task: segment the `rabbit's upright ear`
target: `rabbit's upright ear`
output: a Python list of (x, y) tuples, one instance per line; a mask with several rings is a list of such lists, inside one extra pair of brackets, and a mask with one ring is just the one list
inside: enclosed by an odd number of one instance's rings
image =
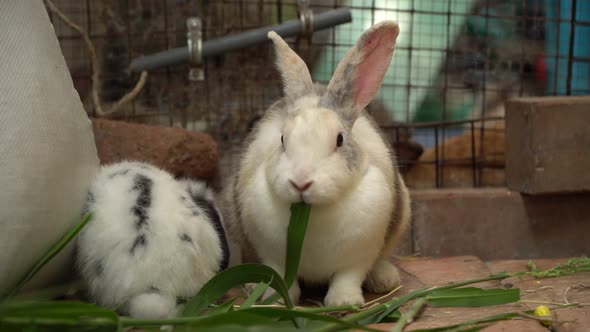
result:
[(278, 34), (273, 31), (268, 33), (268, 38), (273, 41), (276, 55), (276, 63), (283, 81), (283, 90), (286, 97), (289, 102), (293, 102), (302, 97), (313, 93), (314, 87), (309, 71), (305, 63), (288, 45)]
[(362, 34), (356, 43), (345, 55), (337, 67), (330, 81), (325, 94), (320, 101), (321, 105), (341, 112), (346, 120), (354, 122), (360, 113), (369, 103), (375, 95), (380, 87), (391, 60), (399, 31), (397, 23), (390, 21), (384, 21), (374, 25)]

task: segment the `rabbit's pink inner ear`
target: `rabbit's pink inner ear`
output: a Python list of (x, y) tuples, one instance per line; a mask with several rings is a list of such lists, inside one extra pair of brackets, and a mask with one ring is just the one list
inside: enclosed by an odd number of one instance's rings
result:
[(359, 44), (361, 60), (356, 69), (356, 78), (353, 83), (354, 91), (354, 100), (355, 108), (359, 111), (366, 107), (376, 94), (381, 85), (391, 60), (398, 32), (397, 25), (387, 25), (379, 28), (366, 36)]

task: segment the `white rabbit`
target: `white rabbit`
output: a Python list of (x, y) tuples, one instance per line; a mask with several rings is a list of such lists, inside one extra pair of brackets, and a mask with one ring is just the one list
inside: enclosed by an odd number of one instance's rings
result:
[[(277, 56), (277, 65), (283, 80), (285, 97), (270, 108), (253, 130), (241, 157), (239, 168), (224, 190), (224, 215), (228, 228), (234, 237), (242, 237), (244, 245), (252, 245), (263, 263), (284, 274), (287, 232), (291, 203), (305, 201), (313, 206), (303, 246), (298, 278), (311, 283), (329, 283), (329, 289), (324, 301), (325, 305), (360, 304), (364, 303), (362, 283), (372, 292), (386, 292), (401, 283), (398, 271), (389, 260), (393, 247), (409, 223), (410, 215), (410, 201), (408, 192), (396, 167), (393, 155), (378, 129), (363, 110), (378, 91), (391, 59), (399, 31), (396, 22), (384, 21), (367, 30), (339, 64), (325, 92), (321, 93), (315, 88), (306, 65), (275, 32), (270, 32), (269, 37), (274, 43)], [(300, 291), (296, 282), (290, 291), (293, 300), (297, 302)]]
[(173, 317), (178, 309), (176, 299), (194, 296), (207, 281), (227, 266), (229, 253), (220, 217), (212, 200), (213, 196), (203, 183), (190, 180), (177, 181), (169, 173), (148, 164), (137, 162), (122, 162), (106, 166), (102, 166), (89, 192), (86, 211), (93, 212), (93, 218), (80, 233), (77, 241), (79, 270), (89, 287), (89, 293), (98, 304), (119, 310), (134, 317), (154, 318)]

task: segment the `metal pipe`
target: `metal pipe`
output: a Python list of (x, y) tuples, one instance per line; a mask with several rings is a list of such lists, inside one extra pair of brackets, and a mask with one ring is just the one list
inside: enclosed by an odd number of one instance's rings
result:
[[(214, 56), (227, 52), (260, 44), (268, 41), (267, 32), (274, 31), (284, 38), (295, 36), (303, 32), (304, 28), (299, 19), (294, 19), (278, 25), (264, 27), (249, 31), (212, 40), (204, 41), (202, 45), (202, 57)], [(131, 61), (130, 67), (132, 71), (137, 72), (144, 70), (151, 70), (166, 66), (173, 65), (189, 61), (189, 51), (187, 46), (185, 46), (137, 58)], [(313, 26), (313, 31), (317, 31), (353, 21), (349, 9), (343, 8), (338, 9), (314, 15)]]

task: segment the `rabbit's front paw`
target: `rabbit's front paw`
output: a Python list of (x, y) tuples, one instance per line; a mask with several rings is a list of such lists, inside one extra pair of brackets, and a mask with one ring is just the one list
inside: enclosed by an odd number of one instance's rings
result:
[(344, 286), (339, 287), (330, 287), (326, 296), (324, 299), (324, 305), (327, 306), (352, 305), (360, 305), (364, 304), (364, 298), (362, 293), (362, 289), (360, 287)]
[(386, 293), (391, 291), (401, 283), (401, 279), (398, 270), (392, 263), (388, 261), (383, 259), (379, 259), (375, 264), (370, 272), (367, 277), (365, 284), (369, 292), (378, 293)]

